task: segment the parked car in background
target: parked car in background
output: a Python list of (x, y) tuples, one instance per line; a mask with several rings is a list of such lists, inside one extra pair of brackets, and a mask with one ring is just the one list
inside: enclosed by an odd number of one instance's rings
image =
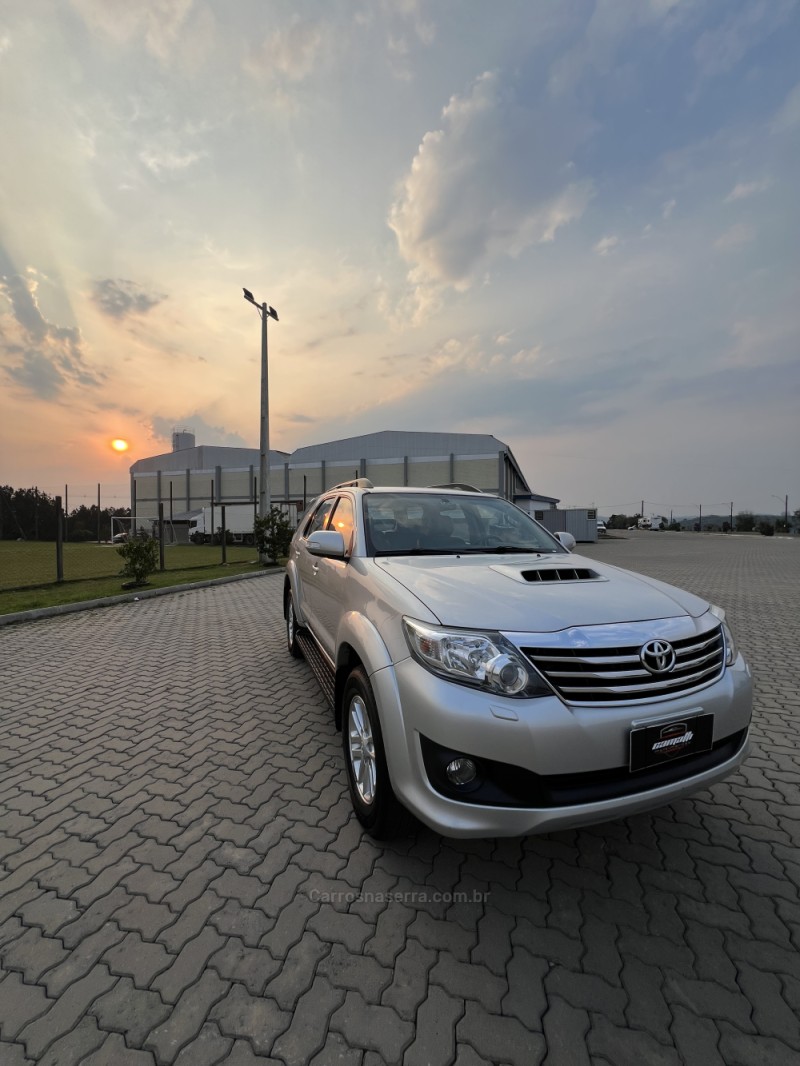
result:
[(456, 837), (517, 835), (585, 825), (655, 808), (704, 788), (734, 771), (747, 755), (752, 701), (752, 679), (719, 607), (662, 582), (570, 553), (576, 542), (567, 532), (553, 535), (516, 506), (496, 496), (456, 489), (377, 488), (363, 478), (326, 491), (307, 509), (292, 540), (283, 591), (288, 652), (307, 658), (333, 708), (335, 724), (342, 729), (343, 751), (353, 808), (364, 829), (379, 839), (401, 831), (409, 812), (439, 833)]
[(607, 530), (606, 524), (602, 520), (598, 520), (597, 525), (597, 529), (598, 535), (602, 535), (606, 534)]

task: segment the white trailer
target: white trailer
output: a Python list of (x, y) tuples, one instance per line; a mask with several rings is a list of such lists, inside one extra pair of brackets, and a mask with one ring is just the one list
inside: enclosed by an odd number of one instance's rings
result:
[(663, 517), (658, 515), (650, 515), (652, 516), (639, 518), (637, 525), (638, 529), (651, 530), (660, 530), (664, 521)]
[[(254, 531), (255, 508), (253, 504), (225, 504), (225, 526), (229, 542), (251, 545), (255, 544)], [(204, 507), (200, 513), (189, 520), (189, 539), (195, 544), (210, 543), (219, 543), (221, 538), (222, 514), (222, 505)]]

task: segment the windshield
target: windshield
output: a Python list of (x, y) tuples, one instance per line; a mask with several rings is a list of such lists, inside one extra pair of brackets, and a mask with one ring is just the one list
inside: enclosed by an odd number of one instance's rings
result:
[(364, 507), (368, 554), (373, 555), (501, 553), (512, 552), (558, 553), (566, 551), (555, 538), (540, 525), (514, 505), (497, 497), (447, 494), (374, 492), (364, 495)]

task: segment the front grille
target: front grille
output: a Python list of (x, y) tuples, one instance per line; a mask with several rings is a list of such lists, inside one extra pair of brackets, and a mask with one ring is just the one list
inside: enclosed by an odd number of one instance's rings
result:
[(713, 630), (687, 638), (671, 641), (676, 657), (675, 665), (668, 673), (654, 674), (645, 668), (640, 657), (641, 645), (621, 647), (585, 648), (521, 648), (523, 652), (565, 701), (571, 703), (639, 702), (694, 691), (715, 681), (724, 669), (725, 646), (721, 626)]

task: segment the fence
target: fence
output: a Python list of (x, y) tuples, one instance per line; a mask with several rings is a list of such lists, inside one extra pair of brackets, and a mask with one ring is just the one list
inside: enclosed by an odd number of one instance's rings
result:
[[(161, 516), (142, 530), (121, 532), (100, 541), (66, 542), (64, 535), (66, 517), (61, 497), (55, 499), (55, 538), (50, 540), (10, 539), (0, 540), (0, 592), (27, 589), (60, 583), (118, 578), (121, 587), (124, 561), (117, 549), (131, 536), (140, 535), (157, 540), (159, 548), (159, 571), (186, 571), (186, 580), (191, 581), (193, 572), (211, 567), (242, 567), (259, 562), (254, 543), (243, 543), (251, 537), (229, 532), (225, 504), (217, 508), (216, 527), (201, 543), (180, 542), (174, 527)], [(297, 524), (296, 510), (288, 510), (289, 523)], [(101, 595), (109, 594), (107, 590), (99, 590)]]

